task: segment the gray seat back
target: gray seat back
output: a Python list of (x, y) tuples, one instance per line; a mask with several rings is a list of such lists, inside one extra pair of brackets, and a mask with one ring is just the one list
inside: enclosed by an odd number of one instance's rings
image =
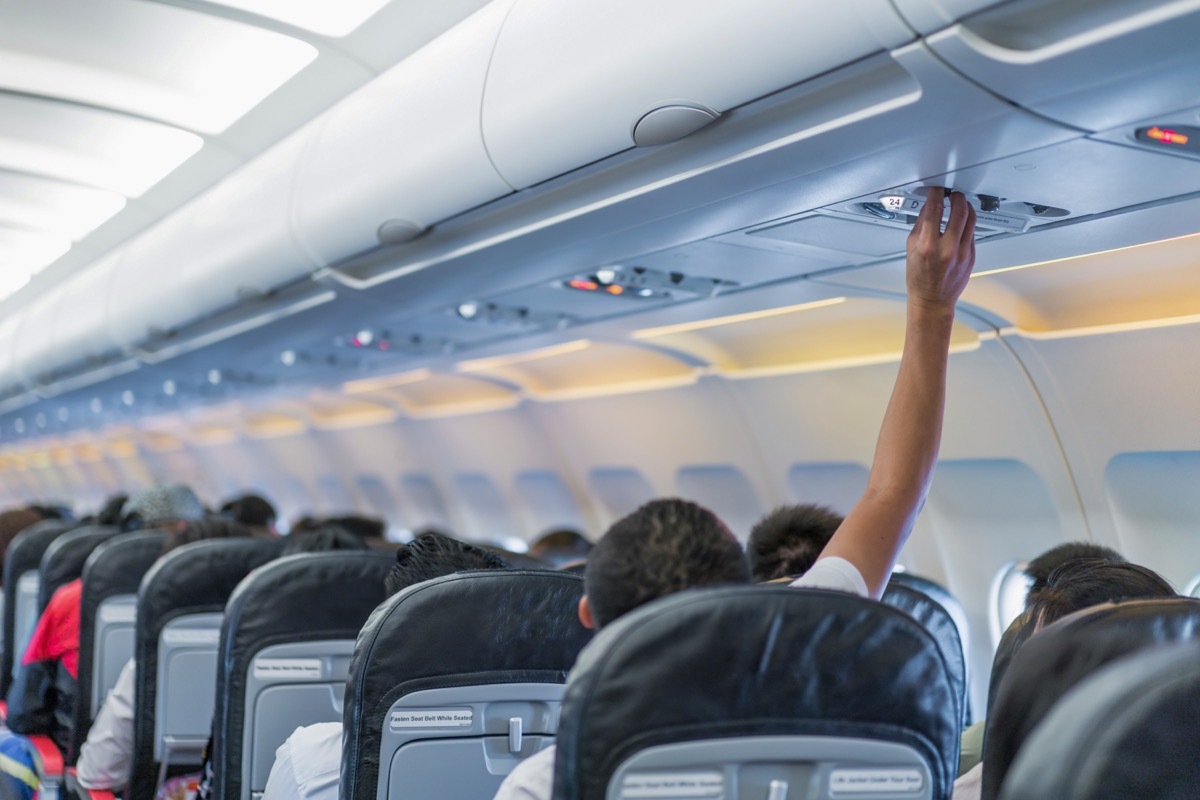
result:
[(386, 597), (384, 579), (396, 559), (392, 552), (332, 552), (285, 557), (253, 571), (238, 587), (229, 601), (222, 633), (220, 663), (225, 665), (218, 683), (214, 729), (214, 794), (226, 798), (249, 798), (263, 793), (277, 750), (297, 727), (342, 720), (345, 685), (355, 638), (373, 609)]
[(40, 586), (38, 571), (43, 554), (53, 540), (70, 529), (73, 524), (60, 520), (45, 520), (34, 524), (19, 533), (9, 545), (3, 565), (3, 630), (4, 644), (0, 660), (0, 697), (6, 697), (13, 681), (20, 670), (22, 657), (38, 616), (37, 600)]
[(207, 738), (211, 723), (217, 671), (217, 649), (224, 606), (237, 584), (252, 570), (278, 555), (279, 541), (249, 538), (206, 540), (178, 547), (157, 561), (143, 579), (139, 589), (135, 639), (136, 679), (132, 768), (126, 800), (152, 800), (168, 761), (198, 763), (199, 747), (190, 752), (188, 745)]
[(839, 592), (753, 586), (692, 590), (653, 601), (607, 625), (580, 656), (566, 688), (555, 761), (554, 797), (558, 800), (670, 797), (774, 800), (791, 797), (949, 800), (956, 771), (961, 727), (953, 679), (939, 645), (917, 620), (882, 603)]
[(581, 627), (575, 611), (584, 586), (579, 576), (540, 570), (493, 570), (461, 573), (415, 585), (389, 599), (372, 614), (357, 641), (347, 687), (341, 787), (343, 800), (379, 800), (421, 797), (491, 797), (515, 764), (553, 742), (558, 723), (562, 683), (591, 632)]

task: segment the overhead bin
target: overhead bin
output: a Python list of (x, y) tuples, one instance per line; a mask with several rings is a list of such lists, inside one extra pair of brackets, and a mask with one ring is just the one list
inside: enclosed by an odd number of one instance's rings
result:
[(114, 273), (108, 309), (108, 333), (119, 347), (129, 348), (235, 305), (239, 301), (257, 297), (309, 274), (316, 266), (291, 236), (287, 211), (294, 171), (311, 131), (308, 127), (277, 146), (126, 247)]
[(1111, 0), (1084, 2), (1077, 0), (1013, 0), (970, 17), (928, 38), (928, 45), (950, 65), (997, 94), (1048, 117), (1089, 131), (1101, 131), (1196, 104), (1196, 78), (1200, 71), (1200, 0)]
[(918, 33), (928, 34), (941, 29), (969, 15), (1000, 4), (1006, 0), (891, 0), (902, 16)]
[(720, 0), (615, 0), (605, 3), (579, 3), (562, 0), (517, 0), (496, 43), (483, 101), (482, 127), (487, 149), (502, 177), (515, 187), (524, 188), (634, 146), (638, 123), (655, 124), (653, 142), (666, 141), (672, 127), (684, 133), (707, 112), (717, 114), (914, 38), (889, 3), (827, 3), (822, 0), (749, 0), (737, 3)]
[(330, 264), (381, 245), (403, 242), (444, 219), (512, 192), (490, 162), (480, 130), (479, 117), (489, 57), (512, 0), (493, 2), (335, 107), (324, 119), (299, 171), (294, 216), (296, 235), (320, 264)]

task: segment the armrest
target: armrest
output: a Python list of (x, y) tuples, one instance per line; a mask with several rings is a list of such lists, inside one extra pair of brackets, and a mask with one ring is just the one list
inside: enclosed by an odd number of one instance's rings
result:
[(78, 782), (76, 767), (69, 767), (66, 772), (67, 777), (66, 782), (68, 788), (74, 796), (80, 800), (116, 800), (113, 791), (105, 789), (91, 789), (81, 786)]
[(52, 740), (44, 735), (34, 734), (27, 737), (34, 749), (34, 753), (38, 775), (43, 780), (61, 781), (64, 769), (64, 763), (62, 755)]

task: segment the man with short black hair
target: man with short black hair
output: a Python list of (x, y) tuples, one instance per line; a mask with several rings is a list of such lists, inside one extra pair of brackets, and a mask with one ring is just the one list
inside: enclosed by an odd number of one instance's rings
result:
[(1051, 574), (1060, 567), (1071, 562), (1088, 559), (1116, 563), (1125, 562), (1125, 558), (1119, 553), (1111, 548), (1087, 542), (1068, 542), (1047, 550), (1029, 562), (1023, 570), (1032, 580), (1026, 596), (1026, 609), (1035, 601), (1037, 593), (1045, 588)]
[(779, 507), (765, 516), (750, 530), (746, 549), (754, 582), (762, 582), (799, 577), (811, 568), (842, 522), (844, 518), (828, 507), (815, 504), (799, 504)]
[[(943, 234), (941, 224), (944, 205), (943, 189), (932, 188), (908, 239), (906, 336), (898, 376), (881, 428), (866, 491), (834, 534), (811, 569), (792, 585), (840, 590), (879, 599), (928, 492), (940, 442), (949, 347), (956, 302), (965, 287), (974, 262), (974, 211), (959, 192), (950, 196), (951, 213)], [(672, 559), (693, 554), (671, 538), (685, 539), (687, 534), (670, 526), (643, 530), (638, 527), (640, 510), (618, 522), (597, 545), (587, 565), (585, 595), (578, 608), (581, 621), (588, 628), (606, 624), (618, 615), (655, 598), (640, 582), (659, 571), (668, 571), (670, 578), (653, 583), (660, 596), (694, 586), (685, 582), (693, 567), (673, 564)], [(552, 746), (519, 763), (502, 785), (494, 800), (551, 800), (555, 752)], [(636, 564), (613, 557), (613, 563), (629, 564), (616, 569), (606, 566), (600, 556), (609, 535), (619, 528), (622, 542), (631, 546), (639, 533), (657, 540), (658, 547), (642, 549), (642, 560), (655, 556), (653, 562)], [(697, 575), (724, 575), (727, 569), (747, 577), (748, 567), (743, 553), (701, 550), (694, 554), (702, 561), (725, 561), (697, 569)], [(704, 520), (707, 512), (692, 504), (678, 515), (679, 522)], [(654, 514), (642, 521), (655, 522)]]

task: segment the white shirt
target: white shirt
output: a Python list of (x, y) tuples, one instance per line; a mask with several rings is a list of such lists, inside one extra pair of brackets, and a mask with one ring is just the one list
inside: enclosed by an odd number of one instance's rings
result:
[(78, 781), (84, 788), (99, 789), (116, 789), (127, 785), (130, 776), (133, 746), (135, 678), (135, 662), (131, 658), (123, 668), (115, 684), (102, 705), (81, 749), (77, 765)]
[[(505, 779), (493, 800), (552, 800), (555, 746), (550, 746), (517, 765)], [(865, 597), (869, 595), (865, 581), (859, 571), (851, 562), (839, 557), (829, 557), (818, 560), (810, 570), (789, 586), (801, 588), (816, 588), (843, 591)]]
[(277, 750), (274, 764), (269, 775), (262, 800), (338, 800), (342, 747), (343, 724), (339, 722), (325, 722), (297, 728)]

